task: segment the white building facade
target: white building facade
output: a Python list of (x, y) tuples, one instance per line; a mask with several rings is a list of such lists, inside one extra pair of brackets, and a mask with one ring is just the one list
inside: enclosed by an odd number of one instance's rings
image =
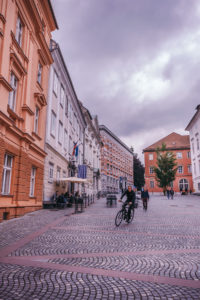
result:
[(194, 192), (199, 193), (200, 193), (200, 106), (199, 104), (196, 108), (196, 112), (190, 121), (185, 130), (189, 131), (190, 139), (191, 156), (192, 168), (192, 172), (193, 184)]
[[(77, 175), (77, 166), (83, 164), (83, 154), (84, 132), (86, 125), (72, 82), (63, 58), (59, 45), (52, 40), (51, 43), (51, 51), (54, 62), (51, 67), (49, 78), (49, 87), (47, 103), (46, 139), (45, 144), (45, 150), (47, 154), (45, 159), (44, 178), (44, 201), (49, 201), (54, 193), (58, 190), (58, 194), (67, 192), (71, 193), (73, 188), (77, 190), (78, 186), (73, 186), (60, 181), (60, 178), (63, 178)], [(75, 142), (78, 146), (78, 154), (76, 157), (72, 155)]]
[(101, 150), (102, 144), (100, 136), (98, 119), (97, 116), (91, 116), (91, 115), (88, 109), (86, 108), (81, 104), (80, 103), (82, 110), (87, 126), (85, 130), (84, 153), (84, 163), (87, 167), (87, 179), (88, 183), (86, 184), (85, 185), (85, 191), (87, 195), (97, 195), (101, 190), (101, 182), (100, 178), (101, 170)]

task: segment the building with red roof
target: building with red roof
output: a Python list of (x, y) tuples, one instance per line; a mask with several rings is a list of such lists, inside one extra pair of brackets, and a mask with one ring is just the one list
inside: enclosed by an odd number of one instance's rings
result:
[(149, 191), (152, 192), (162, 192), (162, 189), (158, 185), (155, 177), (154, 168), (157, 164), (157, 160), (156, 149), (164, 144), (166, 145), (166, 149), (172, 152), (175, 156), (178, 169), (177, 171), (175, 180), (171, 184), (171, 185), (176, 193), (182, 190), (185, 191), (193, 190), (192, 176), (191, 161), (190, 148), (190, 144), (189, 135), (181, 135), (174, 132), (154, 143), (143, 150), (144, 155), (145, 167), (145, 181)]

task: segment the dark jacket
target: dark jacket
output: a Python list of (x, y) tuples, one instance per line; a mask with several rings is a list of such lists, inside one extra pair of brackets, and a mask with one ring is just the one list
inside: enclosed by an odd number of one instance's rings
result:
[(149, 199), (149, 194), (147, 189), (146, 191), (142, 191), (141, 194), (141, 198), (144, 199), (146, 198)]
[(132, 190), (130, 192), (127, 190), (122, 194), (121, 199), (122, 199), (126, 194), (127, 198), (126, 202), (132, 202), (134, 204), (136, 196), (135, 192)]

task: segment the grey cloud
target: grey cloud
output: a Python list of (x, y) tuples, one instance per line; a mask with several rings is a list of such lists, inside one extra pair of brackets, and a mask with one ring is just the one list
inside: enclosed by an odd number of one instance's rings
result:
[[(200, 18), (197, 8), (199, 2), (195, 0), (136, 0), (132, 1), (128, 0), (52, 0), (60, 30), (53, 36), (59, 43), (79, 98), (90, 109), (92, 114), (98, 114), (101, 124), (102, 122), (123, 139), (139, 134), (143, 135), (148, 129), (158, 133), (161, 128), (171, 131), (176, 131), (176, 128), (185, 128), (199, 101), (200, 88), (199, 81), (199, 51), (193, 53), (184, 49), (183, 42), (187, 36), (198, 31)], [(136, 93), (131, 94), (127, 89), (127, 83), (133, 74), (143, 70), (146, 64), (149, 64), (163, 52), (170, 53), (170, 59), (160, 75), (163, 80), (169, 80), (170, 90), (168, 94), (164, 94), (155, 99), (146, 97), (139, 103)], [(116, 74), (120, 80), (107, 80), (111, 74)]]

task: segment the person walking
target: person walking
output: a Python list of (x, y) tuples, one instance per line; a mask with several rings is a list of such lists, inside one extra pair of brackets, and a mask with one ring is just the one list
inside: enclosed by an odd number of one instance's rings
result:
[(170, 192), (170, 196), (172, 200), (174, 196), (174, 191), (172, 187), (171, 189)]
[(145, 186), (141, 193), (141, 197), (143, 202), (143, 209), (146, 210), (147, 210), (147, 204), (149, 199), (149, 195), (148, 190), (146, 187), (147, 186)]
[(170, 195), (170, 191), (168, 187), (166, 193), (167, 191), (167, 197), (169, 200)]

